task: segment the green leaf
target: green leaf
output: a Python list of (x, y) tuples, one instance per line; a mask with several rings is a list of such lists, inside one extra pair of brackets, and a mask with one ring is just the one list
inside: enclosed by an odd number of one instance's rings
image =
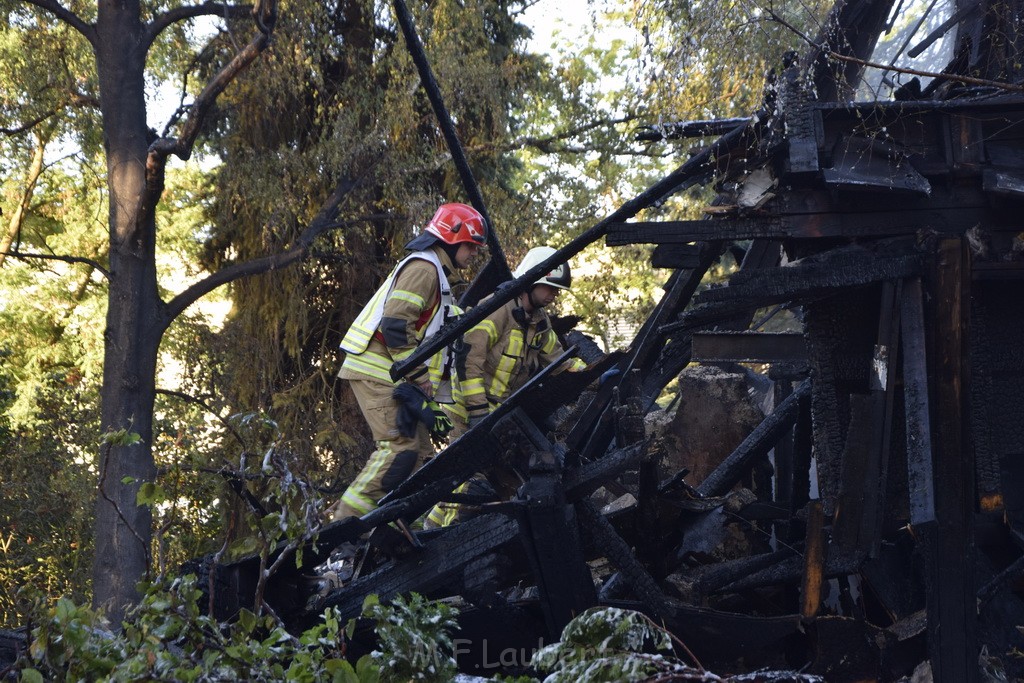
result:
[(38, 670), (31, 668), (22, 670), (20, 677), (20, 681), (23, 683), (44, 683), (44, 678)]

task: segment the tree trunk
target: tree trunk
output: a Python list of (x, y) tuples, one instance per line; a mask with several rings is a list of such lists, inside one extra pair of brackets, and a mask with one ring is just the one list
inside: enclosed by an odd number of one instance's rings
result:
[(99, 465), (100, 480), (96, 506), (96, 553), (93, 570), (94, 605), (105, 609), (116, 625), (127, 607), (137, 601), (136, 584), (149, 571), (152, 515), (148, 506), (135, 504), (140, 484), (154, 480), (156, 472), (151, 448), (157, 350), (163, 329), (155, 272), (155, 219), (151, 209), (161, 189), (146, 187), (147, 135), (144, 70), (145, 55), (138, 0), (99, 2), (96, 50), (108, 176), (109, 202), (110, 274), (101, 403), (102, 429), (109, 433), (122, 430), (142, 437), (134, 446), (118, 439), (101, 446)]

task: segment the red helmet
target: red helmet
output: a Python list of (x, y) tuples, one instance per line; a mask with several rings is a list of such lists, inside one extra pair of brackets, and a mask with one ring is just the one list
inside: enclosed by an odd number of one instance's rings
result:
[(448, 203), (440, 206), (424, 229), (424, 233), (430, 233), (445, 243), (454, 245), (465, 242), (483, 245), (486, 241), (487, 229), (482, 215), (475, 209), (469, 205), (458, 203)]

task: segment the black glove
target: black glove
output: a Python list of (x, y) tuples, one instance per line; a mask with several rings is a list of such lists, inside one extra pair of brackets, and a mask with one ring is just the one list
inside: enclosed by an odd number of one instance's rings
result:
[(429, 401), (429, 405), (433, 418), (429, 427), (431, 436), (444, 438), (453, 428), (453, 423), (449, 416), (443, 411), (439, 404), (433, 401)]
[(399, 404), (398, 412), (396, 420), (399, 434), (404, 437), (410, 438), (415, 436), (420, 422), (432, 430), (435, 420), (434, 412), (429, 405), (433, 402), (428, 399), (421, 389), (409, 382), (401, 382), (394, 390), (393, 397)]

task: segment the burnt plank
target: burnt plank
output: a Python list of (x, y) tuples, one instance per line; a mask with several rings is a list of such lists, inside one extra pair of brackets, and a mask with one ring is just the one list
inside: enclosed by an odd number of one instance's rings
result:
[(791, 362), (805, 362), (808, 356), (803, 334), (793, 333), (717, 332), (695, 332), (692, 336), (692, 361), (710, 363), (733, 362), (757, 362), (768, 363)]
[(839, 494), (836, 508), (833, 536), (837, 549), (845, 553), (854, 554), (862, 550), (865, 507), (871, 504), (866, 500), (869, 491), (873, 492), (877, 487), (871, 468), (874, 422), (874, 412), (871, 397), (853, 393), (850, 397), (850, 419), (845, 447), (843, 452)]
[(856, 244), (837, 248), (796, 261), (789, 265), (751, 273), (739, 272), (729, 280), (728, 285), (710, 289), (700, 294), (695, 305), (668, 329), (694, 329), (734, 315), (736, 311), (791, 301), (804, 302), (816, 300), (850, 287), (857, 287), (887, 280), (896, 280), (919, 274), (921, 267), (920, 253), (911, 242), (897, 240), (893, 242), (876, 243), (869, 246)]
[(811, 379), (806, 379), (770, 414), (696, 489), (703, 496), (721, 496), (728, 492), (758, 458), (765, 456), (778, 439), (794, 424), (799, 413), (800, 398), (810, 393)]
[(670, 605), (667, 597), (654, 579), (636, 558), (628, 544), (622, 539), (589, 498), (578, 501), (575, 506), (581, 523), (581, 530), (612, 564), (622, 573), (634, 594), (643, 604), (648, 612), (660, 620), (673, 616), (675, 611)]
[(970, 264), (965, 240), (947, 239), (938, 242), (933, 265), (930, 306), (928, 310), (929, 342), (933, 344), (932, 373), (936, 380), (933, 430), (935, 435), (934, 442), (936, 523), (924, 525), (922, 549), (930, 560), (927, 604), (929, 653), (936, 681), (943, 683), (977, 681), (977, 611), (974, 582), (973, 514), (974, 510), (974, 464), (963, 427), (966, 422), (965, 400), (967, 379), (965, 331), (968, 327)]
[(352, 618), (361, 612), (364, 596), (374, 592), (384, 601), (412, 591), (427, 593), (457, 576), (466, 565), (516, 538), (521, 530), (516, 520), (500, 514), (489, 514), (476, 517), (451, 527), (435, 539), (425, 544), (421, 550), (401, 561), (390, 562), (376, 571), (313, 601), (308, 612), (311, 618), (316, 618), (325, 608), (334, 606), (340, 610), (342, 619)]
[(803, 574), (801, 586), (801, 614), (806, 620), (814, 617), (819, 611), (822, 598), (822, 589), (824, 582), (825, 547), (824, 540), (824, 514), (820, 500), (814, 500), (808, 505), (808, 515), (803, 563)]
[[(610, 225), (605, 243), (611, 247), (638, 244), (675, 245), (699, 241), (720, 240), (858, 237), (878, 237), (914, 234), (921, 229), (947, 234), (961, 234), (979, 223), (1012, 226), (1007, 220), (1001, 220), (983, 202), (973, 205), (955, 204), (937, 200), (918, 208), (895, 207), (886, 211), (858, 211), (851, 206), (837, 207), (832, 211), (801, 214), (793, 213), (780, 213), (754, 217), (718, 218), (710, 220), (617, 223)], [(881, 205), (882, 201), (865, 203)]]
[(690, 244), (663, 244), (656, 247), (652, 253), (651, 262), (653, 268), (691, 269), (700, 267), (700, 246)]
[(868, 394), (850, 396), (850, 424), (843, 456), (839, 503), (836, 513), (834, 536), (837, 546), (847, 552), (861, 554), (874, 554), (879, 547), (887, 481), (895, 386), (895, 350), (898, 346), (899, 314), (898, 301), (900, 286), (887, 281), (882, 287), (878, 333), (874, 349)]
[(687, 601), (695, 604), (727, 585), (741, 578), (775, 565), (783, 561), (793, 558), (795, 550), (788, 548), (768, 553), (764, 553), (700, 566), (670, 575), (666, 579)]
[(901, 303), (902, 313), (901, 318), (903, 357), (903, 377), (908, 477), (910, 523), (916, 526), (935, 520), (935, 507), (932, 456), (931, 425), (928, 396), (929, 396), (922, 286), (920, 278), (909, 278), (904, 284)]

